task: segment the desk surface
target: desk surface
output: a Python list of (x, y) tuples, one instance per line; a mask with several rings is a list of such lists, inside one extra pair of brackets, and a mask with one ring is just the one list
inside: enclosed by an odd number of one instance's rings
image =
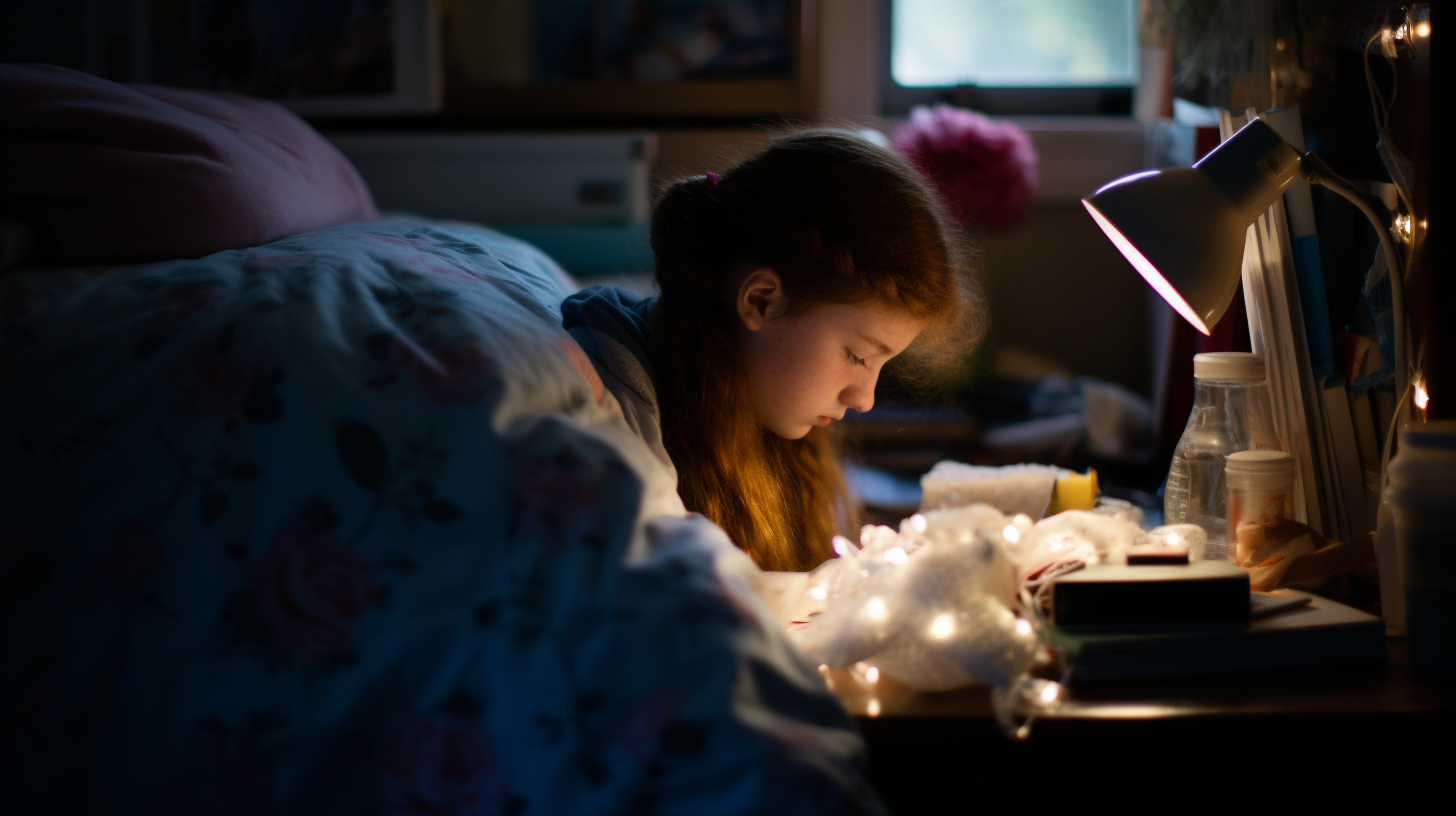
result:
[[(1412, 674), (1402, 639), (1390, 638), (1386, 663), (1327, 667), (1073, 687), (1056, 710), (1040, 715), (1024, 742), (1003, 737), (995, 722), (988, 687), (972, 687), (944, 693), (920, 693), (889, 677), (867, 685), (847, 671), (828, 671), (825, 679), (858, 722), (867, 744), (872, 776), (896, 813), (960, 812), (944, 806), (947, 800), (963, 801), (966, 788), (980, 780), (1066, 778), (1068, 771), (1102, 780), (1127, 776), (1131, 762), (1146, 762), (1192, 771), (1202, 757), (1259, 757), (1273, 739), (1302, 748), (1292, 756), (1327, 762), (1330, 756), (1356, 757), (1367, 770), (1404, 775), (1437, 758), (1449, 762), (1451, 726), (1456, 724), (1456, 694)], [(1432, 734), (1442, 742), (1432, 755)]]

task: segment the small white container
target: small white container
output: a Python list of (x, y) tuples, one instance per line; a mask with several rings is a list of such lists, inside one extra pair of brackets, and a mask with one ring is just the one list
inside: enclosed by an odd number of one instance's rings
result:
[(1249, 567), (1252, 553), (1265, 549), (1267, 532), (1284, 525), (1287, 520), (1295, 473), (1292, 457), (1287, 452), (1267, 450), (1249, 450), (1228, 455), (1225, 471), (1228, 493), (1229, 558), (1237, 565)]
[(1456, 595), (1452, 588), (1456, 581), (1456, 420), (1407, 424), (1401, 431), (1398, 451), (1387, 466), (1388, 481), (1384, 496), (1395, 525), (1397, 583), (1382, 575), (1382, 594), (1393, 584), (1403, 590), (1404, 622), (1411, 662), (1414, 668), (1430, 675), (1456, 677)]

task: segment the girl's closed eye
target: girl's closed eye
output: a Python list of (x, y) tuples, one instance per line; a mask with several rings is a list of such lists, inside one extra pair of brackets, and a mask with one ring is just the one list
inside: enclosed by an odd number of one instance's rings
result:
[(854, 354), (853, 351), (846, 347), (845, 351), (852, 364), (860, 366), (867, 367), (867, 361), (863, 358), (861, 358)]

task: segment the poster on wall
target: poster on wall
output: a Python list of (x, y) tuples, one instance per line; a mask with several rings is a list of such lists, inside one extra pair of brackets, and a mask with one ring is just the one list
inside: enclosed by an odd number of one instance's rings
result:
[(107, 78), (180, 87), (225, 90), (273, 99), (308, 117), (432, 112), (440, 108), (443, 93), (439, 61), (439, 17), (437, 0), (312, 0), (298, 3), (285, 0), (134, 0), (128, 3), (93, 2), (87, 6), (86, 31), (88, 69)]

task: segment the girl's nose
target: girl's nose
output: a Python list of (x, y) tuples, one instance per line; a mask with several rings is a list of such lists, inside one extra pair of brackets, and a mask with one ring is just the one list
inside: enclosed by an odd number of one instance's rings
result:
[(840, 402), (850, 409), (862, 412), (867, 412), (873, 407), (874, 397), (875, 379), (871, 379), (866, 383), (857, 383), (845, 388), (840, 397)]

